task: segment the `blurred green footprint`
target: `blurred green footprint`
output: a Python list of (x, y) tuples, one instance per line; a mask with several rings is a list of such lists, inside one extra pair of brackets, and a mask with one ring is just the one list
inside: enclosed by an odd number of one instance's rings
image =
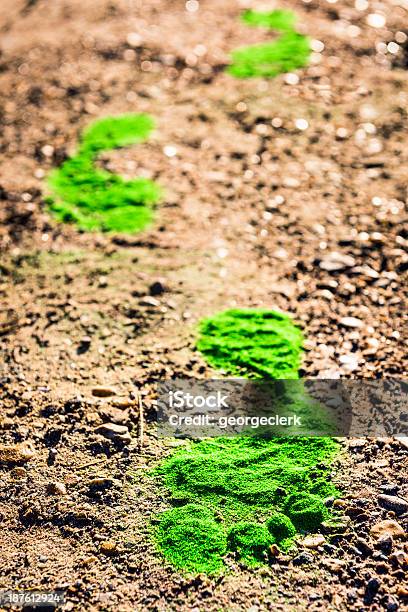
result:
[(276, 41), (238, 48), (231, 53), (232, 64), (227, 68), (227, 72), (238, 78), (263, 77), (272, 77), (298, 69), (308, 64), (310, 52), (310, 45), (308, 37), (295, 32), (296, 15), (291, 11), (283, 10), (277, 10), (270, 12), (258, 12), (250, 10), (243, 12), (242, 19), (248, 26), (262, 27), (282, 33)]
[(95, 163), (99, 154), (112, 149), (129, 146), (146, 140), (154, 128), (154, 120), (147, 114), (127, 114), (116, 117), (106, 117), (91, 124), (83, 133), (77, 154), (63, 163), (61, 167), (53, 171), (47, 180), (53, 196), (48, 199), (48, 208), (59, 222), (73, 223), (82, 231), (103, 231), (132, 233), (140, 231), (153, 221), (153, 205), (160, 199), (161, 189), (155, 182), (144, 178), (126, 180), (120, 176), (96, 167)]

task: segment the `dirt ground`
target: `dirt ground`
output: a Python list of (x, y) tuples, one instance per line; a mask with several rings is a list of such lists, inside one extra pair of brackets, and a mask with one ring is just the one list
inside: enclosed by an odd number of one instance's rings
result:
[[(278, 4), (299, 14), (299, 30), (313, 38), (312, 63), (295, 76), (238, 81), (224, 73), (229, 50), (270, 38), (270, 34), (243, 26), (238, 18), (243, 8), (276, 8), (272, 2), (233, 0), (148, 0), (1, 0), (0, 34), (0, 445), (27, 444), (33, 453), (22, 467), (0, 454), (0, 589), (63, 589), (66, 593), (65, 610), (372, 610), (408, 610), (408, 513), (383, 508), (380, 495), (408, 496), (408, 447), (395, 439), (342, 440), (344, 449), (332, 475), (343, 491), (344, 522), (315, 549), (300, 544), (296, 557), (281, 555), (269, 567), (253, 571), (232, 563), (231, 572), (218, 579), (182, 576), (166, 565), (156, 551), (149, 535), (152, 516), (168, 507), (166, 493), (149, 469), (174, 449), (154, 435), (154, 383), (169, 377), (211, 378), (212, 372), (195, 349), (196, 324), (202, 317), (230, 307), (268, 307), (291, 313), (308, 337), (302, 375), (314, 377), (401, 377), (407, 376), (406, 327), (408, 108), (408, 6), (405, 1), (285, 1)], [(148, 143), (104, 155), (100, 163), (121, 175), (153, 177), (166, 191), (152, 228), (136, 236), (89, 235), (55, 223), (45, 209), (46, 174), (74, 151), (81, 129), (98, 117), (129, 112), (150, 112), (158, 128)], [(379, 544), (369, 530), (382, 519), (396, 520), (406, 535)], [(129, 434), (107, 439), (99, 427), (112, 422), (127, 427)], [(117, 395), (104, 399), (92, 394), (100, 385), (114, 387)], [(385, 16), (382, 26), (373, 28), (372, 13)], [(146, 429), (141, 443), (140, 393)], [(352, 327), (346, 317), (359, 319)]]

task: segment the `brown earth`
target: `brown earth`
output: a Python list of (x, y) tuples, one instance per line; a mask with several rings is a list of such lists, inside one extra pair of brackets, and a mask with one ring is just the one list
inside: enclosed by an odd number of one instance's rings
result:
[[(377, 498), (383, 492), (408, 496), (408, 449), (393, 438), (343, 441), (345, 451), (335, 468), (334, 478), (344, 490), (344, 525), (341, 532), (324, 534), (327, 542), (301, 559), (306, 548), (299, 543), (300, 562), (282, 555), (269, 567), (256, 571), (234, 566), (232, 573), (215, 581), (205, 577), (183, 577), (164, 564), (150, 540), (151, 518), (167, 506), (166, 493), (148, 470), (173, 449), (154, 436), (154, 382), (174, 376), (211, 377), (211, 370), (195, 350), (196, 323), (204, 316), (234, 306), (265, 306), (291, 313), (307, 334), (304, 376), (401, 377), (406, 376), (406, 208), (408, 47), (406, 42), (407, 4), (401, 2), (281, 2), (299, 14), (299, 28), (315, 40), (311, 66), (298, 72), (298, 84), (285, 77), (239, 81), (223, 73), (230, 49), (271, 36), (238, 23), (242, 7), (270, 7), (272, 3), (202, 0), (196, 13), (187, 11), (183, 1), (67, 0), (3, 0), (0, 21), (0, 120), (1, 124), (0, 205), (0, 342), (0, 461), (2, 445), (29, 444), (35, 453), (21, 468), (5, 460), (0, 466), (0, 589), (65, 589), (67, 610), (317, 610), (408, 609), (406, 539), (395, 539), (390, 550), (382, 551), (369, 529), (382, 518), (396, 519), (407, 532), (408, 518), (383, 509)], [(55, 223), (45, 209), (46, 174), (74, 150), (80, 130), (96, 117), (127, 112), (148, 112), (157, 119), (157, 131), (147, 144), (106, 155), (100, 163), (123, 175), (153, 177), (167, 192), (157, 212), (156, 223), (150, 230), (133, 237), (82, 234)], [(106, 439), (94, 429), (110, 420), (128, 428), (132, 440)], [(118, 396), (100, 400), (91, 394), (96, 385), (114, 386)], [(377, 29), (367, 24), (368, 14), (383, 13), (387, 24)], [(142, 398), (146, 431), (141, 446), (139, 394)], [(340, 254), (340, 270), (328, 271), (334, 252)], [(349, 327), (340, 320), (351, 316), (360, 319), (360, 327)], [(166, 146), (176, 147), (176, 155), (168, 158)], [(306, 130), (299, 129), (298, 118), (309, 122)], [(95, 477), (109, 479), (101, 484), (89, 484)], [(107, 540), (117, 546), (108, 556)]]

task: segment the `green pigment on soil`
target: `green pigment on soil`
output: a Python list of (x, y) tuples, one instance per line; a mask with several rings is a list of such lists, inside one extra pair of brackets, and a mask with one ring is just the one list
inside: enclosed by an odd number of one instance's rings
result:
[(49, 208), (58, 222), (73, 223), (82, 231), (100, 231), (134, 233), (142, 230), (153, 221), (153, 205), (160, 199), (161, 193), (160, 187), (153, 181), (143, 178), (128, 180), (95, 166), (99, 154), (114, 149), (128, 146), (145, 141), (154, 128), (154, 120), (147, 114), (129, 114), (116, 117), (107, 117), (91, 124), (83, 133), (77, 154), (63, 163), (61, 167), (53, 171), (49, 177), (48, 183), (53, 195), (48, 201)]
[[(198, 572), (212, 573), (223, 566), (223, 557), (226, 551), (234, 552), (240, 560), (250, 565), (257, 565), (267, 562), (270, 544), (277, 544), (283, 551), (291, 548), (295, 534), (315, 530), (329, 515), (323, 499), (337, 495), (336, 489), (329, 477), (330, 462), (338, 450), (338, 444), (330, 438), (280, 438), (266, 439), (240, 436), (233, 438), (220, 438), (191, 443), (188, 448), (178, 452), (159, 468), (166, 487), (171, 493), (173, 505), (182, 505), (164, 513), (158, 528), (158, 543), (166, 558), (178, 568)], [(198, 533), (192, 538), (195, 523)]]
[(228, 374), (250, 378), (277, 379), (289, 379), (298, 378), (298, 370), (300, 366), (303, 337), (301, 332), (287, 315), (270, 310), (256, 309), (231, 309), (204, 320), (200, 326), (200, 335), (197, 347), (211, 366)]
[[(283, 437), (265, 438), (249, 436), (238, 436), (191, 442), (162, 463), (158, 470), (171, 497), (172, 508), (162, 514), (156, 532), (158, 547), (167, 560), (179, 569), (194, 573), (216, 574), (225, 570), (225, 557), (228, 553), (251, 568), (267, 563), (273, 543), (285, 552), (292, 547), (297, 534), (315, 530), (330, 516), (324, 500), (339, 493), (330, 478), (331, 463), (338, 452), (338, 443), (330, 437)], [(289, 317), (280, 313), (264, 310), (235, 310), (218, 314), (201, 322), (198, 348), (213, 367), (222, 368), (225, 373), (256, 378), (298, 378), (302, 347), (302, 334)]]
[(259, 12), (248, 10), (243, 13), (242, 20), (249, 26), (261, 27), (282, 33), (276, 41), (239, 48), (231, 52), (232, 64), (226, 69), (230, 74), (238, 78), (263, 77), (274, 77), (279, 74), (293, 71), (308, 64), (310, 53), (310, 45), (309, 38), (295, 31), (296, 16), (292, 11), (280, 10), (269, 12)]

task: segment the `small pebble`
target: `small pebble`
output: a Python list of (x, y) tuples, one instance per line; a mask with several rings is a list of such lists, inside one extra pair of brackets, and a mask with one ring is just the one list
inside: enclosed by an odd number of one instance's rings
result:
[(33, 448), (27, 444), (23, 443), (19, 443), (12, 446), (0, 445), (0, 463), (11, 464), (25, 463), (31, 460), (35, 457), (35, 452)]
[(93, 556), (92, 556), (85, 558), (81, 563), (81, 565), (85, 567), (93, 564), (97, 561), (97, 557)]
[(122, 409), (114, 406), (103, 406), (98, 412), (105, 421), (111, 422), (117, 424), (123, 424), (127, 421), (128, 417), (128, 413)]
[(349, 448), (354, 450), (355, 449), (356, 450), (364, 448), (367, 444), (367, 439), (363, 438), (356, 438), (349, 441)]
[(389, 535), (384, 535), (378, 538), (377, 545), (381, 551), (387, 555), (391, 553), (393, 546), (393, 538)]
[(125, 409), (130, 407), (134, 405), (136, 400), (124, 397), (123, 398), (119, 398), (112, 400), (112, 406), (121, 409)]
[(390, 536), (397, 538), (405, 536), (405, 531), (401, 525), (397, 521), (388, 519), (379, 522), (372, 526), (370, 532), (373, 536), (378, 538)]
[(156, 307), (160, 306), (160, 301), (153, 297), (149, 296), (144, 296), (146, 297), (142, 297), (139, 301), (140, 306), (147, 306)]
[(159, 295), (163, 294), (166, 290), (166, 289), (163, 283), (159, 281), (155, 281), (150, 285), (149, 290), (150, 295), (153, 296)]
[(60, 482), (52, 482), (47, 485), (47, 493), (51, 495), (62, 496), (67, 494), (67, 492), (66, 488), (64, 484)]
[(397, 550), (390, 555), (389, 559), (394, 562), (398, 565), (402, 567), (408, 567), (408, 555), (402, 550)]
[(386, 23), (386, 19), (384, 15), (377, 13), (370, 13), (367, 17), (367, 21), (368, 25), (374, 28), (380, 28), (384, 27)]
[(344, 355), (339, 356), (339, 362), (343, 365), (350, 371), (352, 371), (358, 368), (359, 364), (359, 362), (358, 357), (354, 354), (348, 354)]
[(113, 396), (117, 394), (115, 389), (113, 387), (107, 386), (99, 386), (92, 388), (92, 395), (96, 397), (108, 397)]
[(300, 565), (313, 563), (314, 559), (313, 555), (311, 553), (303, 552), (296, 556), (293, 560), (293, 565), (298, 566)]
[(318, 535), (310, 535), (305, 538), (302, 543), (304, 547), (312, 549), (314, 549), (318, 548), (326, 543), (326, 541), (325, 537), (321, 534), (316, 534)]
[(400, 445), (404, 448), (408, 449), (408, 437), (406, 436), (399, 436), (395, 439), (397, 439)]
[(339, 323), (345, 327), (355, 328), (359, 328), (363, 326), (363, 322), (359, 319), (355, 317), (344, 317), (340, 319)]
[(101, 476), (102, 477), (97, 477), (90, 480), (88, 484), (90, 489), (103, 489), (112, 487), (115, 483), (115, 479), (109, 477), (105, 477)]
[(111, 541), (105, 541), (100, 544), (100, 552), (108, 556), (112, 556), (116, 555), (118, 551), (117, 549), (117, 545), (115, 542)]
[(380, 505), (386, 509), (394, 512), (398, 515), (403, 514), (408, 511), (408, 501), (400, 497), (396, 496), (382, 494), (378, 496), (378, 501)]
[(364, 599), (364, 603), (367, 605), (371, 604), (378, 591), (380, 587), (380, 583), (378, 579), (376, 578), (371, 578), (367, 583), (365, 591)]
[(403, 599), (408, 599), (408, 587), (404, 586), (399, 586), (397, 589), (397, 596)]
[(302, 131), (306, 130), (309, 126), (308, 120), (301, 118), (295, 120), (295, 125), (298, 130)]
[(374, 551), (373, 550), (366, 541), (365, 539), (361, 538), (357, 538), (356, 542), (356, 546), (358, 550), (362, 552), (367, 557), (372, 555)]
[(130, 434), (126, 426), (120, 425), (113, 423), (105, 423), (95, 428), (95, 432), (109, 439), (119, 440), (125, 443), (131, 442)]
[(137, 47), (141, 45), (143, 40), (139, 33), (134, 32), (130, 32), (127, 36), (127, 43), (132, 47)]
[(10, 475), (12, 478), (16, 480), (24, 478), (27, 476), (27, 471), (25, 468), (21, 467), (16, 467), (11, 470)]
[(320, 264), (320, 268), (326, 271), (331, 272), (340, 271), (345, 269), (354, 267), (356, 263), (354, 258), (352, 256), (336, 252), (331, 252), (328, 256), (321, 260)]
[(163, 148), (163, 150), (164, 154), (168, 157), (171, 158), (176, 156), (177, 154), (177, 149), (176, 147), (171, 145), (168, 145)]

